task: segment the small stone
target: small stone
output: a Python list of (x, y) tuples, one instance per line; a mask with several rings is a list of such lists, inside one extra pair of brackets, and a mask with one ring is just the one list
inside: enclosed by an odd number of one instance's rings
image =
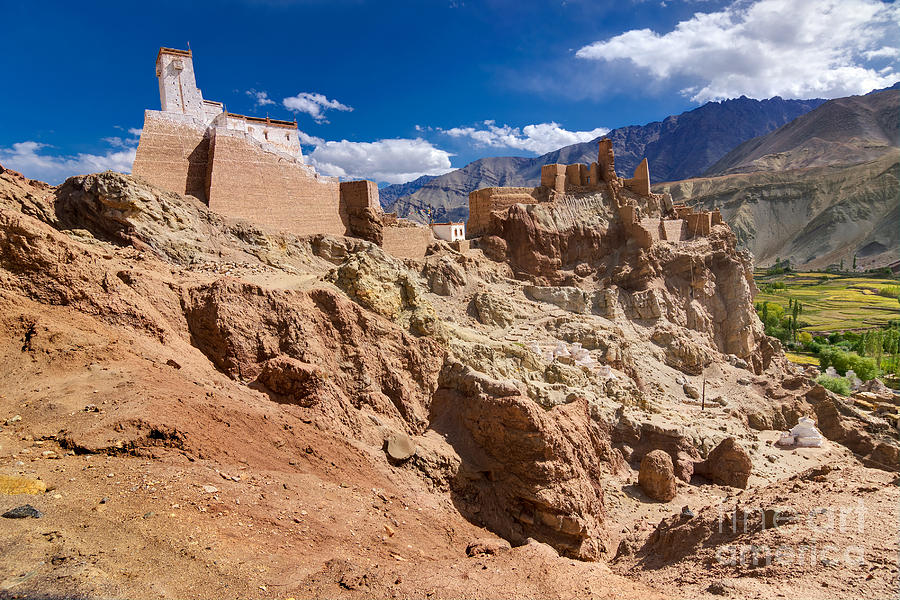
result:
[(23, 419), (20, 415), (16, 415), (6, 421), (7, 425), (12, 423), (19, 422)]
[(104, 497), (100, 499), (100, 504), (106, 504), (109, 500), (109, 498), (108, 497)]
[(511, 549), (509, 542), (503, 539), (495, 538), (486, 538), (484, 539), (478, 539), (468, 544), (466, 551), (467, 556), (472, 557), (483, 555), (496, 555), (500, 553)]
[(690, 506), (684, 506), (681, 511), (681, 515), (682, 517), (686, 517), (688, 519), (694, 518), (695, 516), (694, 512), (688, 507)]
[(202, 488), (204, 492), (209, 494), (213, 494), (218, 492), (218, 488), (214, 486), (210, 485), (203, 485)]
[(415, 442), (407, 435), (403, 433), (393, 433), (387, 440), (387, 453), (392, 459), (400, 461), (406, 460), (415, 454), (417, 448)]
[(693, 399), (700, 399), (700, 394), (694, 386), (687, 382), (686, 381), (683, 385), (684, 394)]
[(41, 518), (44, 514), (29, 504), (26, 504), (12, 509), (0, 515), (4, 518), (14, 519), (31, 518)]

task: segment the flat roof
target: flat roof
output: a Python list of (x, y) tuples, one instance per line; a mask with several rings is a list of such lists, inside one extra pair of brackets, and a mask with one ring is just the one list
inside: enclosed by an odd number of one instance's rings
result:
[(285, 127), (296, 128), (297, 125), (296, 121), (289, 121), (243, 115), (229, 112), (227, 116), (241, 119), (252, 122), (265, 124), (278, 127)]
[(445, 222), (441, 223), (431, 223), (432, 226), (443, 225), (463, 225), (463, 222)]
[(170, 54), (179, 56), (192, 57), (192, 53), (191, 50), (184, 50), (164, 47), (160, 47), (157, 57), (156, 62), (158, 63), (160, 58), (162, 54)]

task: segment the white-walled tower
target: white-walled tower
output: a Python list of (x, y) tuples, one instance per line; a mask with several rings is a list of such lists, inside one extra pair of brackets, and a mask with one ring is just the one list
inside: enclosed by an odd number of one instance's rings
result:
[(196, 84), (192, 61), (191, 51), (167, 48), (160, 48), (156, 63), (156, 72), (159, 82), (161, 109), (165, 112), (188, 115), (204, 122), (208, 119), (204, 109), (202, 95)]

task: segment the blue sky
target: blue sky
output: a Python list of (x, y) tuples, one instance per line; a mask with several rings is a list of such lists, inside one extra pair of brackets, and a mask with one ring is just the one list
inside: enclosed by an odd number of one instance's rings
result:
[(899, 6), (877, 0), (648, 0), (527, 2), (523, 0), (379, 2), (359, 0), (228, 0), (205, 2), (6, 2), (2, 9), (8, 26), (0, 39), (5, 83), (0, 98), (0, 163), (54, 184), (73, 174), (109, 168), (128, 170), (145, 108), (160, 108), (153, 63), (159, 46), (185, 47), (190, 40), (198, 82), (205, 98), (225, 102), (229, 111), (297, 120), (308, 142), (303, 151), (322, 173), (397, 183), (425, 174), (437, 174), (487, 155), (535, 156), (564, 145), (593, 138), (611, 128), (661, 119), (709, 101), (739, 96), (838, 97), (894, 84), (900, 71)]

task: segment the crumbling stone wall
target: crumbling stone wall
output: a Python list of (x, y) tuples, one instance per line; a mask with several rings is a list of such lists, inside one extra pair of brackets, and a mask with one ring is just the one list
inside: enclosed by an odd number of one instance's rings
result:
[(643, 248), (649, 248), (658, 241), (678, 242), (710, 234), (713, 227), (724, 224), (719, 211), (696, 213), (687, 206), (675, 206), (668, 195), (653, 194), (650, 187), (649, 166), (646, 158), (636, 167), (633, 178), (619, 178), (615, 171), (615, 159), (611, 140), (605, 139), (598, 143), (598, 161), (590, 165), (580, 164), (552, 164), (541, 166), (541, 186), (533, 188), (486, 188), (469, 193), (469, 212), (468, 233), (470, 237), (478, 237), (487, 233), (491, 225), (491, 213), (509, 208), (513, 204), (533, 204), (537, 202), (565, 202), (570, 198), (581, 198), (606, 192), (605, 202), (614, 213), (628, 238)]
[(474, 191), (469, 194), (469, 215), (466, 227), (467, 236), (474, 237), (482, 235), (487, 229), (490, 223), (490, 216), (492, 211), (501, 210), (515, 204), (535, 204), (545, 198), (545, 194), (539, 188), (521, 187), (490, 187)]
[(623, 180), (623, 184), (625, 188), (629, 189), (639, 195), (647, 197), (651, 195), (648, 160), (645, 157), (640, 164), (636, 168), (632, 178)]

